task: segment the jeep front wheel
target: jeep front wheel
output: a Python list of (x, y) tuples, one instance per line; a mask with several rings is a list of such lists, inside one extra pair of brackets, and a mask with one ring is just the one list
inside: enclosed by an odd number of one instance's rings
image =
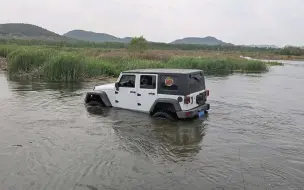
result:
[(173, 114), (163, 111), (158, 111), (156, 112), (152, 115), (153, 117), (162, 119), (175, 120), (175, 116), (174, 118)]
[(90, 106), (103, 107), (103, 103), (99, 101), (96, 101), (92, 100), (94, 101), (90, 101), (86, 104)]

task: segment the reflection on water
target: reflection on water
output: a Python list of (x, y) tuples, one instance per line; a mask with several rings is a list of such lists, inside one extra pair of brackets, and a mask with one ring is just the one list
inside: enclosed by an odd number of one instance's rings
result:
[(8, 83), (7, 83), (5, 75), (0, 70), (0, 100), (7, 98), (9, 98), (11, 94), (8, 88)]
[[(192, 156), (200, 151), (200, 144), (202, 141), (205, 134), (205, 126), (202, 119), (190, 121), (174, 121), (158, 120), (141, 113), (134, 113), (129, 111), (112, 108), (99, 108), (87, 106), (86, 109), (89, 113), (95, 116), (99, 116), (115, 121), (113, 127), (115, 134), (127, 145), (126, 149), (136, 153), (136, 151), (143, 152), (149, 152), (149, 154), (162, 155), (166, 156), (170, 155), (174, 155), (174, 159), (186, 156)], [(141, 122), (137, 124), (120, 120), (118, 118), (134, 118), (140, 115), (142, 118)], [(171, 154), (167, 154), (169, 150)], [(170, 159), (169, 157), (164, 159)]]
[(84, 88), (84, 84), (82, 83), (47, 83), (35, 81), (14, 81), (14, 89), (11, 90), (18, 92), (21, 91), (43, 91), (47, 90), (64, 91), (68, 91), (72, 92)]
[(206, 118), (189, 121), (167, 121), (154, 119), (146, 114), (113, 108), (98, 109), (85, 106), (83, 99), (85, 95), (96, 83), (49, 83), (30, 81), (7, 80), (5, 73), (0, 73), (0, 189), (71, 189), (75, 190), (126, 189), (303, 189), (304, 185), (304, 138), (304, 91), (301, 87), (304, 81), (304, 69), (300, 66), (304, 63), (286, 63), (284, 67), (272, 67), (268, 73), (258, 74), (237, 74), (226, 76), (207, 76), (206, 83), (210, 91), (211, 110)]

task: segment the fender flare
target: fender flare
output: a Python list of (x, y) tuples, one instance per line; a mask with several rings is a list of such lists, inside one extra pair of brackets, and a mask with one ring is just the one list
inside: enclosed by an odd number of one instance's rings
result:
[(85, 100), (85, 103), (88, 103), (90, 99), (91, 96), (99, 96), (102, 101), (106, 107), (112, 107), (112, 105), (107, 95), (104, 91), (100, 91), (96, 92), (87, 92), (84, 102)]
[(155, 106), (159, 103), (169, 103), (173, 105), (175, 109), (176, 112), (181, 111), (181, 107), (178, 101), (174, 99), (164, 98), (160, 98), (156, 100), (155, 101), (151, 107), (149, 112), (152, 113), (154, 110)]

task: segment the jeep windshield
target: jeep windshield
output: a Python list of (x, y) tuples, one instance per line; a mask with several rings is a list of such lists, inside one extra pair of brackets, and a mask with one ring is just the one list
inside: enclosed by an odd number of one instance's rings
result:
[(202, 73), (193, 73), (189, 74), (189, 76), (190, 80), (189, 85), (190, 94), (196, 92), (201, 91), (205, 89), (205, 82), (204, 77)]

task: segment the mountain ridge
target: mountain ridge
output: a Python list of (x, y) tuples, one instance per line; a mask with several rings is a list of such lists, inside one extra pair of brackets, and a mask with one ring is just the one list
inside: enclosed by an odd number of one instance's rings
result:
[(7, 23), (5, 24), (0, 24), (0, 37), (7, 38), (27, 39), (38, 39), (57, 40), (72, 40), (68, 38), (56, 33), (36, 25), (29, 24), (25, 23)]
[(180, 39), (174, 40), (176, 41), (171, 42), (171, 44), (190, 44), (207, 45), (225, 45), (229, 43), (227, 43), (222, 41), (216, 38), (211, 36), (206, 36), (208, 37), (187, 37)]
[[(97, 33), (95, 32), (78, 29), (76, 29), (63, 34), (64, 36), (81, 40), (96, 42), (112, 42), (129, 43), (132, 39), (132, 37), (127, 37), (121, 38), (105, 33)], [(217, 39), (217, 38), (210, 36), (209, 36), (201, 38), (199, 37), (188, 37), (180, 39), (178, 39), (169, 43), (170, 44), (187, 44), (208, 45), (234, 45), (222, 41)]]
[[(88, 31), (80, 29), (72, 30), (62, 35), (56, 33), (36, 25), (24, 23), (8, 23), (4, 24), (0, 24), (0, 38), (8, 39), (12, 38), (19, 39), (27, 39), (48, 40), (71, 41), (82, 41), (99, 42), (101, 43), (106, 42), (110, 42), (129, 43), (132, 39), (132, 37), (126, 37), (122, 38), (112, 35), (105, 33), (99, 33), (91, 31)], [(225, 42), (214, 37), (210, 36), (204, 37), (187, 37), (175, 40), (169, 43), (161, 42), (156, 42), (148, 41), (154, 43), (177, 44), (184, 44), (207, 45), (233, 45), (235, 44)], [(259, 47), (278, 48), (274, 45), (243, 45), (249, 47)]]
[(77, 30), (72, 30), (62, 35), (70, 38), (74, 38), (79, 40), (95, 42), (116, 42), (125, 43), (129, 43), (132, 39), (131, 37), (127, 37), (121, 38), (105, 33), (99, 33), (91, 31), (88, 31), (80, 29), (75, 29)]

